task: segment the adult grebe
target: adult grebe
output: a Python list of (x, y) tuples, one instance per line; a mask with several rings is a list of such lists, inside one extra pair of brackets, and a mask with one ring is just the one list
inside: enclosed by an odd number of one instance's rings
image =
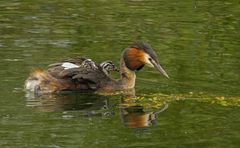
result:
[(136, 42), (124, 50), (121, 57), (120, 62), (120, 79), (116, 80), (110, 77), (109, 73), (112, 71), (117, 71), (117, 69), (111, 61), (107, 61), (100, 64), (97, 64), (90, 59), (82, 58), (69, 59), (67, 60), (49, 65), (48, 70), (36, 70), (31, 73), (29, 77), (25, 82), (25, 89), (32, 92), (37, 93), (45, 94), (46, 93), (52, 93), (64, 91), (77, 91), (84, 92), (88, 91), (99, 92), (123, 90), (131, 89), (135, 87), (135, 81), (136, 77), (135, 72), (141, 69), (145, 64), (156, 69), (168, 78), (168, 75), (160, 65), (157, 58), (157, 55), (149, 44), (142, 42)]

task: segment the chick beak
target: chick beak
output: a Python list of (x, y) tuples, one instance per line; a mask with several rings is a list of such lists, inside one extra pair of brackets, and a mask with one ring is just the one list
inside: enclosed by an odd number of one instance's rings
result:
[(116, 67), (115, 69), (114, 67), (114, 71), (119, 72), (121, 71)]
[(166, 72), (161, 66), (159, 63), (152, 60), (151, 62), (153, 65), (155, 69), (156, 69), (166, 77), (169, 78), (168, 74)]

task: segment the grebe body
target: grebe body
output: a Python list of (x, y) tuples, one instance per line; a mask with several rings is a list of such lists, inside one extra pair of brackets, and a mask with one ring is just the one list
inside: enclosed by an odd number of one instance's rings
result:
[(122, 53), (120, 61), (120, 79), (117, 80), (110, 77), (110, 71), (118, 71), (118, 68), (110, 61), (106, 61), (99, 64), (96, 63), (90, 59), (85, 58), (81, 57), (70, 59), (65, 60), (61, 62), (56, 63), (49, 65), (47, 70), (35, 70), (31, 73), (29, 77), (25, 82), (25, 89), (32, 92), (45, 94), (46, 93), (54, 93), (64, 91), (77, 91), (84, 92), (89, 91), (94, 92), (111, 91), (131, 89), (135, 87), (135, 81), (136, 77), (135, 72), (141, 69), (145, 65), (153, 67), (163, 74), (164, 76), (168, 77), (167, 73), (164, 70), (160, 65), (157, 58), (157, 55), (149, 44), (142, 42), (137, 42), (125, 49)]

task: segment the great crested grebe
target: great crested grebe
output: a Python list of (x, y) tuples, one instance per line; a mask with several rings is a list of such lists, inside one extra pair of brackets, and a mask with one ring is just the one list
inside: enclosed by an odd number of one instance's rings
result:
[(124, 90), (131, 89), (135, 87), (135, 81), (136, 77), (135, 72), (141, 69), (145, 64), (156, 69), (161, 73), (168, 78), (168, 75), (160, 65), (158, 61), (157, 56), (155, 52), (149, 44), (142, 42), (136, 42), (124, 50), (121, 57), (120, 62), (120, 79), (116, 80), (111, 77), (109, 73), (112, 71), (118, 71), (115, 65), (110, 61), (106, 61), (100, 64), (96, 63), (90, 59), (80, 57), (78, 58), (65, 60), (61, 62), (56, 63), (49, 65), (48, 70), (36, 70), (31, 73), (29, 77), (25, 82), (25, 89), (32, 92), (37, 93), (52, 93), (64, 91), (77, 91), (84, 92), (89, 91), (98, 92), (111, 91)]

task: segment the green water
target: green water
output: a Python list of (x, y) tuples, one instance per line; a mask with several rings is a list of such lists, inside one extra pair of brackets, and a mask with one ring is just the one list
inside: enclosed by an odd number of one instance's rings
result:
[[(153, 1), (133, 0), (129, 1), (109, 0), (94, 1), (74, 0), (65, 1), (61, 0), (46, 1), (34, 0), (25, 1), (13, 0), (1, 0), (0, 5), (0, 70), (0, 147), (151, 147), (240, 147), (240, 140), (240, 60), (240, 5), (239, 1), (230, 0), (224, 1), (189, 1), (165, 0)], [(137, 99), (126, 101), (123, 95), (107, 96), (102, 96), (86, 94), (70, 94), (51, 96), (45, 96), (35, 99), (27, 97), (23, 89), (24, 81), (33, 67), (43, 68), (52, 63), (64, 58), (84, 55), (96, 61), (111, 60), (118, 65), (121, 51), (136, 40), (144, 40), (151, 44), (156, 50), (161, 64), (169, 75), (171, 79), (166, 79), (153, 69), (146, 67), (137, 73), (136, 92)], [(133, 125), (131, 121), (144, 116), (150, 117), (145, 123)]]

